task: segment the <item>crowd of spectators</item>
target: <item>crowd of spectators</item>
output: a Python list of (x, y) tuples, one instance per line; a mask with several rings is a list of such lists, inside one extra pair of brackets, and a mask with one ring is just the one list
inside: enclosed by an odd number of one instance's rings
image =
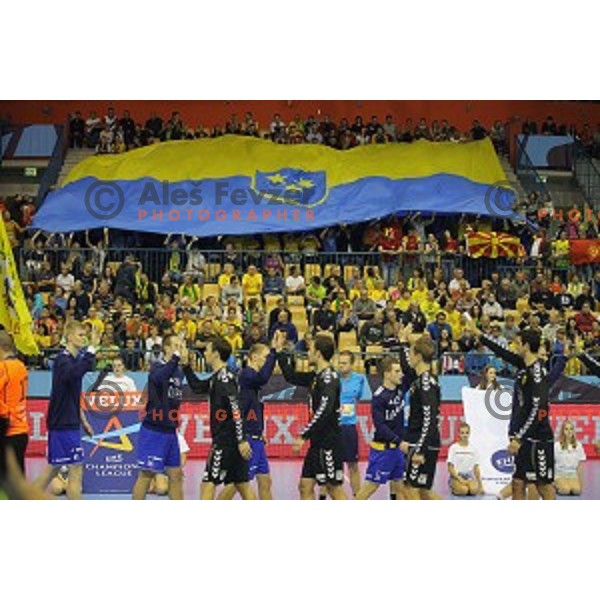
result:
[[(184, 122), (178, 111), (172, 111), (170, 118), (164, 119), (155, 113), (150, 114), (146, 121), (135, 119), (127, 109), (119, 117), (113, 107), (109, 107), (105, 116), (101, 117), (92, 111), (86, 119), (79, 111), (71, 115), (69, 121), (69, 139), (71, 147), (95, 148), (98, 153), (117, 153), (162, 141), (214, 138), (229, 134), (269, 139), (281, 144), (317, 143), (343, 150), (366, 144), (381, 144), (398, 142), (409, 143), (415, 140), (465, 142), (489, 137), (499, 152), (506, 152), (508, 124), (498, 120), (487, 127), (475, 118), (468, 130), (461, 130), (446, 119), (434, 120), (406, 118), (400, 121), (392, 114), (386, 114), (382, 121), (379, 116), (373, 115), (367, 119), (359, 115), (352, 119), (342, 118), (337, 122), (329, 115), (310, 115), (306, 118), (297, 113), (293, 119), (286, 121), (277, 113), (273, 115), (271, 122), (261, 124), (254, 117), (252, 112), (246, 112), (242, 120), (234, 113), (225, 124), (217, 124), (208, 128), (201, 124), (194, 127)], [(526, 135), (572, 135), (580, 140), (593, 156), (600, 157), (600, 123), (594, 132), (588, 122), (578, 129), (575, 125), (558, 124), (550, 114), (540, 125), (527, 117), (521, 124), (521, 132)]]
[[(203, 240), (173, 236), (162, 239), (163, 249), (152, 250), (153, 244), (114, 247), (112, 230), (87, 232), (81, 236), (47, 236), (41, 232), (26, 238), (23, 247), (15, 248), (27, 302), (33, 316), (36, 340), (45, 353), (31, 361), (32, 366), (47, 368), (61, 343), (65, 322), (76, 318), (102, 333), (98, 357), (100, 368), (121, 355), (128, 370), (147, 369), (152, 360), (161, 356), (161, 339), (173, 332), (186, 339), (201, 369), (203, 350), (210, 337), (217, 333), (229, 340), (238, 358), (254, 343), (268, 341), (276, 330), (285, 331), (289, 347), (303, 352), (311, 335), (328, 331), (340, 347), (366, 353), (364, 366), (368, 371), (382, 352), (398, 350), (398, 325), (411, 323), (414, 332), (428, 334), (436, 343), (440, 373), (476, 373), (492, 360), (499, 373), (506, 369), (486, 352), (470, 332), (470, 322), (509, 346), (520, 328), (541, 330), (550, 353), (559, 352), (566, 339), (574, 353), (584, 350), (596, 353), (600, 346), (600, 269), (577, 267), (539, 255), (510, 259), (469, 259), (465, 254), (465, 231), (491, 229), (492, 224), (475, 218), (451, 225), (441, 218), (412, 215), (403, 219), (395, 217), (356, 228), (332, 228), (307, 234)], [(575, 357), (567, 365), (569, 375), (584, 372)], [(538, 245), (535, 235), (530, 247)]]
[(506, 147), (506, 136), (505, 125), (497, 120), (488, 130), (477, 120), (473, 120), (471, 128), (466, 131), (461, 131), (445, 119), (428, 121), (424, 117), (417, 120), (408, 117), (401, 123), (396, 121), (394, 115), (387, 114), (382, 122), (376, 114), (367, 119), (357, 115), (352, 121), (342, 117), (337, 123), (329, 115), (301, 117), (300, 113), (286, 123), (279, 114), (274, 114), (271, 123), (259, 124), (251, 112), (246, 112), (242, 120), (234, 113), (225, 124), (216, 124), (211, 129), (199, 124), (194, 128), (183, 121), (179, 112), (174, 111), (167, 120), (153, 112), (145, 122), (136, 121), (126, 109), (120, 118), (110, 106), (105, 117), (100, 117), (92, 111), (86, 120), (79, 111), (69, 118), (69, 138), (71, 147), (82, 147), (95, 148), (98, 153), (116, 153), (162, 141), (214, 138), (229, 134), (269, 139), (282, 144), (315, 143), (343, 150), (366, 144), (380, 144), (418, 140), (463, 142), (482, 139), (489, 136), (499, 150), (504, 151)]

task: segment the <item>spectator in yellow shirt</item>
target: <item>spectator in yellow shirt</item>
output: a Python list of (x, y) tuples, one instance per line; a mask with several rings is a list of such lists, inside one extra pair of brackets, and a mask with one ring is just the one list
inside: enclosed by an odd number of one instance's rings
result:
[(436, 315), (442, 310), (439, 304), (435, 299), (435, 293), (433, 290), (429, 290), (426, 297), (425, 301), (420, 305), (423, 313), (424, 313), (428, 323), (432, 322), (436, 319)]
[(385, 284), (383, 279), (374, 279), (374, 287), (369, 290), (368, 295), (371, 300), (373, 300), (378, 307), (381, 308), (385, 307), (387, 301), (390, 296), (385, 288)]
[(190, 302), (192, 306), (197, 306), (200, 302), (202, 297), (201, 292), (200, 286), (192, 281), (194, 280), (191, 275), (185, 275), (182, 283), (179, 288), (179, 296), (181, 299), (185, 298), (189, 298)]
[(463, 328), (461, 324), (461, 313), (455, 308), (455, 304), (449, 300), (444, 308), (444, 311), (446, 315), (446, 322), (451, 326), (452, 330), (452, 339), (459, 339), (462, 334)]
[(519, 297), (516, 302), (516, 309), (519, 315), (523, 314), (531, 309), (529, 302), (529, 298), (524, 291), (519, 292)]
[(196, 336), (197, 330), (197, 325), (191, 318), (189, 311), (185, 310), (187, 311), (183, 311), (181, 319), (176, 322), (173, 330), (176, 335), (180, 335), (185, 338), (189, 342), (193, 342)]
[(556, 240), (552, 243), (552, 250), (555, 268), (568, 268), (570, 264), (570, 243), (568, 239), (566, 230), (563, 230), (560, 235), (560, 239)]
[(395, 303), (395, 308), (402, 312), (406, 312), (408, 310), (411, 303), (411, 293), (409, 289), (404, 289), (399, 299)]
[(417, 288), (412, 292), (411, 297), (412, 301), (419, 305), (423, 304), (427, 298), (428, 293), (428, 289), (427, 289), (425, 280), (422, 279), (418, 281)]
[(255, 265), (250, 265), (242, 278), (242, 284), (245, 306), (247, 306), (250, 299), (253, 298), (260, 298), (263, 287), (263, 276), (257, 269)]
[(98, 317), (96, 307), (91, 307), (88, 312), (88, 317), (83, 321), (84, 325), (88, 324), (101, 335), (104, 331), (105, 327), (104, 321)]
[(237, 310), (235, 307), (227, 307), (227, 315), (225, 319), (221, 323), (221, 335), (225, 336), (229, 331), (229, 326), (233, 325), (239, 329), (241, 329), (242, 323)]
[(359, 278), (360, 279), (354, 279), (351, 287), (349, 291), (349, 300), (352, 302), (360, 297), (361, 290), (365, 288), (365, 284), (363, 280)]
[(219, 276), (217, 282), (221, 291), (225, 287), (230, 284), (231, 276), (235, 274), (234, 264), (229, 263), (224, 263), (223, 270)]
[(223, 337), (231, 344), (232, 350), (234, 354), (238, 353), (243, 347), (243, 340), (239, 330), (234, 324), (230, 323), (227, 326), (227, 333)]
[(367, 290), (371, 290), (375, 288), (375, 284), (377, 280), (381, 279), (377, 274), (375, 267), (368, 267), (366, 271), (365, 283)]

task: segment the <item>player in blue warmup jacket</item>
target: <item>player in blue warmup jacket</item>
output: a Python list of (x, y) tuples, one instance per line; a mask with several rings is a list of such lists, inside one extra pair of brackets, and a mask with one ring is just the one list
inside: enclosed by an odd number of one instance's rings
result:
[(176, 500), (183, 500), (183, 471), (181, 465), (181, 455), (177, 433), (184, 375), (179, 362), (184, 342), (177, 335), (170, 335), (163, 341), (164, 359), (155, 362), (151, 365), (148, 377), (148, 398), (138, 440), (137, 451), (139, 471), (132, 495), (134, 500), (144, 500), (156, 473), (165, 472), (169, 482), (168, 489), (169, 499)]
[[(250, 482), (256, 477), (258, 488), (258, 497), (262, 500), (272, 500), (272, 483), (269, 465), (265, 447), (264, 430), (264, 414), (263, 403), (260, 396), (262, 387), (268, 383), (276, 363), (276, 354), (274, 350), (263, 344), (255, 344), (249, 349), (247, 366), (241, 370), (239, 376), (240, 402), (245, 428), (252, 451), (248, 466)], [(236, 491), (234, 484), (227, 484), (219, 495), (219, 500), (233, 499)]]
[(52, 384), (47, 417), (48, 439), (48, 466), (35, 481), (35, 485), (44, 490), (64, 465), (68, 467), (68, 480), (66, 494), (69, 499), (81, 499), (82, 493), (83, 467), (82, 463), (84, 456), (80, 430), (82, 426), (88, 435), (93, 436), (93, 432), (81, 408), (82, 381), (85, 373), (95, 368), (95, 354), (99, 339), (98, 332), (93, 328), (88, 345), (85, 327), (77, 321), (70, 321), (65, 328), (66, 346), (56, 357), (52, 370)]
[(391, 490), (397, 500), (403, 499), (404, 493), (403, 481), (405, 466), (405, 458), (400, 448), (404, 432), (404, 413), (403, 392), (401, 385), (402, 373), (398, 359), (392, 356), (386, 356), (381, 363), (381, 368), (383, 383), (376, 391), (372, 399), (372, 417), (374, 428), (373, 440), (371, 446), (365, 480), (356, 497), (357, 500), (365, 500), (373, 495), (380, 485), (390, 482)]

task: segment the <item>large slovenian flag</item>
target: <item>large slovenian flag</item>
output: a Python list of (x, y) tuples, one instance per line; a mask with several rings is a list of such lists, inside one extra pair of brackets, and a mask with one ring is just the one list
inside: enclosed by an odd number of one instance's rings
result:
[(61, 188), (49, 194), (34, 220), (33, 227), (54, 232), (74, 231), (104, 227), (164, 233), (181, 233), (204, 236), (300, 231), (336, 225), (364, 222), (397, 213), (465, 213), (517, 219), (511, 210), (516, 196), (504, 180), (505, 175), (490, 140), (461, 144), (420, 141), (412, 144), (369, 145), (341, 152), (318, 144), (282, 145), (265, 140), (226, 135), (218, 139), (164, 142), (117, 155), (89, 157), (74, 168)]

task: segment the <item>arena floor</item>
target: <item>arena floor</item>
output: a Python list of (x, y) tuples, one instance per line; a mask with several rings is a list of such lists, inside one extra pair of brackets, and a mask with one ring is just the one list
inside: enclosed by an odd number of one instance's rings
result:
[[(273, 493), (275, 499), (298, 499), (297, 485), (302, 465), (301, 461), (273, 460), (271, 464), (273, 480)], [(600, 499), (600, 460), (591, 460), (584, 463), (584, 492), (580, 499)], [(189, 460), (185, 468), (185, 476), (184, 491), (186, 499), (194, 499), (198, 497), (200, 483), (204, 470), (205, 460)], [(445, 462), (439, 461), (434, 488), (443, 498), (460, 500), (465, 498), (455, 498), (449, 494), (447, 483), (447, 470)], [(27, 468), (28, 478), (33, 479), (45, 465), (45, 460), (40, 458), (27, 459)], [(120, 500), (129, 499), (129, 495), (84, 495), (86, 499)], [(382, 486), (372, 499), (386, 499), (388, 494), (387, 487)], [(496, 499), (492, 494), (481, 497), (467, 499)], [(362, 474), (366, 468), (366, 462), (360, 464)], [(148, 499), (160, 499), (155, 496), (149, 494)], [(570, 497), (565, 499), (574, 500), (579, 498)], [(350, 487), (346, 484), (348, 494)]]

